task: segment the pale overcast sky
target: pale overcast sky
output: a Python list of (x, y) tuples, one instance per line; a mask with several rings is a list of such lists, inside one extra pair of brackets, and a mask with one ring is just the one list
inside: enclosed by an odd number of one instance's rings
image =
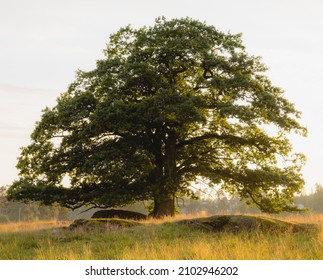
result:
[(274, 84), (284, 89), (287, 97), (303, 114), (301, 123), (308, 128), (309, 135), (305, 140), (294, 136), (292, 140), (296, 151), (306, 154), (307, 163), (303, 170), (307, 191), (313, 189), (315, 183), (323, 183), (323, 170), (322, 166), (323, 154), (322, 144), (323, 140), (323, 53), (323, 0), (270, 0), (266, 1), (252, 0), (206, 0), (202, 1), (180, 0), (165, 0), (161, 1), (143, 0), (23, 0), (0, 0), (0, 186), (10, 184), (17, 176), (16, 164), (20, 151), (20, 147), (30, 144), (29, 136), (44, 107), (53, 106), (58, 95), (73, 81), (76, 69), (88, 70), (93, 69), (97, 60), (103, 58), (102, 51), (106, 45), (109, 35), (124, 26), (130, 24), (135, 27), (153, 24), (156, 17), (164, 16), (168, 19), (188, 16), (215, 26), (221, 31), (235, 33), (243, 32), (243, 40), (249, 54), (263, 56), (263, 61), (270, 69), (267, 74)]

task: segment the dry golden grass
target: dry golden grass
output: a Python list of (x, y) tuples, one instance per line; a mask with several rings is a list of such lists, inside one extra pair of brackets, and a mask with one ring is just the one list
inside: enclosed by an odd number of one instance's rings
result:
[(189, 219), (198, 218), (208, 217), (210, 215), (205, 211), (201, 211), (201, 212), (193, 214), (189, 214), (183, 215), (185, 214), (179, 214), (173, 217), (165, 216), (167, 217), (159, 218), (153, 218), (151, 217), (144, 221), (141, 222), (144, 224), (160, 224), (168, 222), (172, 222), (181, 220), (185, 219)]
[(65, 222), (59, 221), (59, 222), (55, 220), (52, 220), (48, 221), (43, 221), (23, 222), (13, 222), (0, 224), (0, 233), (6, 233), (21, 232), (36, 231), (44, 229), (52, 229), (68, 225), (71, 223), (67, 221)]
[[(201, 213), (197, 215), (179, 216), (174, 218), (152, 219), (145, 221), (143, 225), (130, 228), (117, 229), (106, 232), (94, 232), (61, 230), (56, 228), (68, 225), (68, 223), (61, 224), (54, 221), (42, 222), (8, 224), (0, 225), (0, 259), (39, 259), (48, 260), (117, 259), (121, 260), (130, 259), (166, 260), (185, 259), (191, 260), (196, 259), (202, 260), (211, 259), (270, 260), (268, 259), (279, 260), (291, 259), (300, 260), (323, 260), (323, 234), (321, 230), (318, 236), (312, 236), (305, 233), (297, 234), (286, 233), (272, 234), (260, 232), (241, 232), (236, 234), (225, 232), (207, 232), (194, 229), (184, 225), (172, 223), (174, 221), (199, 217), (206, 217), (207, 213)], [(323, 214), (302, 214), (279, 217), (283, 220), (298, 223), (314, 223), (323, 226)]]
[(89, 244), (83, 244), (82, 246), (78, 246), (77, 248), (74, 246), (63, 247), (61, 246), (57, 246), (53, 240), (48, 239), (47, 242), (46, 246), (40, 246), (36, 249), (34, 253), (35, 255), (34, 259), (41, 260), (89, 260), (94, 259), (91, 248)]
[(282, 221), (283, 220), (296, 223), (308, 223), (315, 224), (319, 225), (320, 229), (321, 229), (319, 235), (318, 234), (318, 238), (322, 243), (322, 247), (323, 245), (323, 214), (318, 214), (308, 213), (310, 214), (296, 215), (291, 215), (285, 218), (282, 218)]
[(299, 214), (289, 215), (286, 217), (280, 217), (280, 219), (291, 222), (300, 223), (311, 223), (318, 224), (321, 226), (323, 226), (323, 214), (307, 213), (303, 213), (305, 214)]

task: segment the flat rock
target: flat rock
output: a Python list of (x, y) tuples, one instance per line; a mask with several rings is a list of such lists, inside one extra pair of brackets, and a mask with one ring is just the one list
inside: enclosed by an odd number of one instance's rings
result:
[(295, 223), (287, 222), (276, 219), (244, 215), (217, 215), (214, 216), (203, 218), (190, 219), (178, 221), (179, 224), (183, 224), (195, 227), (201, 229), (209, 231), (218, 232), (224, 231), (229, 232), (238, 232), (245, 231), (252, 232), (256, 231), (274, 233), (312, 233), (316, 234), (320, 230), (318, 226), (314, 224), (307, 224)]
[(135, 221), (123, 219), (111, 218), (98, 218), (96, 219), (93, 218), (89, 219), (79, 219), (74, 221), (69, 227), (70, 230), (74, 230), (79, 229), (91, 231), (89, 230), (98, 230), (102, 231), (113, 230), (117, 230), (121, 228), (127, 228), (135, 226), (141, 225), (140, 223)]
[(143, 220), (147, 219), (147, 216), (143, 214), (138, 212), (120, 209), (108, 209), (104, 210), (100, 210), (96, 212), (92, 215), (92, 218), (117, 218), (122, 219), (139, 220)]

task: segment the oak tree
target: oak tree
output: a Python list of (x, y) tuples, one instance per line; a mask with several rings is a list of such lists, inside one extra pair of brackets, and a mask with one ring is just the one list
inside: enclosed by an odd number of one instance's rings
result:
[[(35, 200), (47, 205), (56, 203), (74, 209), (87, 204), (103, 208), (126, 205), (143, 200), (154, 200), (153, 216), (174, 215), (174, 202), (176, 197), (195, 195), (190, 185), (202, 179), (211, 187), (221, 188), (228, 193), (239, 194), (241, 198), (267, 212), (275, 212), (293, 210), (292, 202), (294, 194), (300, 191), (304, 184), (301, 173), (303, 155), (294, 153), (288, 137), (290, 133), (306, 134), (306, 129), (299, 124), (300, 113), (284, 96), (283, 90), (273, 85), (265, 74), (266, 68), (259, 57), (248, 55), (242, 42), (241, 35), (226, 34), (205, 23), (188, 18), (168, 20), (159, 17), (153, 26), (134, 29), (129, 25), (112, 35), (104, 52), (105, 58), (98, 61), (95, 69), (91, 71), (78, 71), (76, 79), (58, 99), (55, 107), (45, 109), (31, 136), (32, 144), (23, 148), (17, 166), (20, 171), (20, 179), (14, 182), (8, 191), (8, 198), (22, 201)], [(69, 184), (64, 183), (68, 178)]]

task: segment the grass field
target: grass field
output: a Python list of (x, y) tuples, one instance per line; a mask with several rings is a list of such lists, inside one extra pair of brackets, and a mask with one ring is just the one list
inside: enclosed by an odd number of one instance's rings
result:
[[(62, 225), (67, 227), (68, 223), (58, 223), (54, 221), (41, 222), (0, 224), (0, 259), (5, 260), (35, 259), (40, 260), (60, 260), (71, 259), (75, 260), (108, 259), (122, 260), (127, 259), (154, 259), (165, 260), (218, 259), (233, 260), (237, 259), (256, 260), (284, 260), (288, 259), (301, 260), (323, 260), (323, 233), (321, 229), (318, 235), (310, 235), (303, 233), (279, 233), (275, 234), (256, 231), (247, 233), (207, 232), (192, 228), (186, 225), (180, 225), (173, 223), (174, 219), (166, 219), (162, 220), (150, 220), (145, 222), (140, 226), (125, 228), (111, 229), (105, 232), (95, 230), (90, 232), (82, 230), (71, 231), (61, 229)], [(322, 229), (323, 223), (323, 214), (307, 214), (286, 217), (280, 219), (292, 222), (303, 223), (317, 223)], [(175, 220), (183, 218), (179, 216)]]

